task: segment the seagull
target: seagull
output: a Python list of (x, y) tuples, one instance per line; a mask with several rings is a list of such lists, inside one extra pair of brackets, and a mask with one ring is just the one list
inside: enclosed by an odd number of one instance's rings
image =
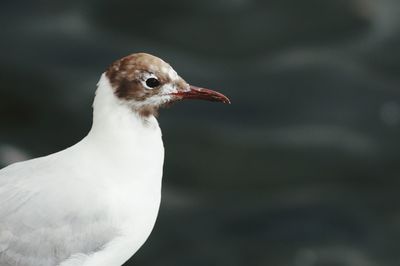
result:
[(229, 98), (213, 90), (192, 86), (179, 76), (169, 64), (157, 57), (144, 53), (136, 53), (116, 61), (102, 74), (97, 86), (96, 94), (93, 105), (93, 121), (91, 130), (86, 137), (72, 147), (48, 156), (14, 164), (0, 170), (0, 266), (119, 266), (126, 262), (146, 241), (154, 227), (160, 206), (164, 153), (162, 135), (156, 118), (159, 108), (184, 99), (199, 99), (230, 104)]

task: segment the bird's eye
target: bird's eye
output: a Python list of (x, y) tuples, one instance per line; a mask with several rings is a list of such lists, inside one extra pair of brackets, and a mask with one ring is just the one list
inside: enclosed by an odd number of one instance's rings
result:
[(151, 88), (154, 88), (160, 85), (160, 83), (158, 79), (154, 78), (148, 78), (146, 81), (146, 85)]

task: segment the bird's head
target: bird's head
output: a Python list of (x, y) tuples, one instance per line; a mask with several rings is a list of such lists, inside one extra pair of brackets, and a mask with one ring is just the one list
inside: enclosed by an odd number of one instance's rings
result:
[(184, 99), (198, 99), (226, 103), (230, 103), (230, 100), (222, 94), (214, 91), (189, 85), (185, 80), (180, 77), (170, 65), (159, 58), (145, 53), (136, 53), (123, 58), (113, 63), (108, 69), (106, 74), (114, 90), (115, 95), (125, 104), (129, 105), (131, 108), (143, 116), (147, 116), (156, 114), (159, 107)]

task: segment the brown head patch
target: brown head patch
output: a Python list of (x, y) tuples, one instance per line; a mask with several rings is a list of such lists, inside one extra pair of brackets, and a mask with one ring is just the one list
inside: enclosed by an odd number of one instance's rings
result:
[(170, 84), (177, 88), (187, 88), (188, 86), (184, 80), (180, 78), (170, 65), (159, 58), (145, 53), (138, 53), (127, 56), (115, 62), (106, 70), (106, 76), (109, 80), (116, 96), (120, 99), (129, 102), (134, 110), (143, 116), (156, 115), (160, 104), (166, 104), (161, 101), (158, 103), (150, 100), (146, 101), (153, 96), (160, 94), (162, 94), (161, 89), (163, 85)]
[[(106, 70), (106, 75), (115, 91), (115, 93), (118, 98), (128, 100), (143, 101), (152, 96), (157, 94), (161, 86), (171, 81), (171, 76), (166, 72), (172, 69), (169, 64), (154, 56), (143, 53), (136, 53), (138, 54), (133, 54), (116, 61)], [(146, 77), (152, 75), (159, 81), (160, 86), (148, 89), (144, 84)]]

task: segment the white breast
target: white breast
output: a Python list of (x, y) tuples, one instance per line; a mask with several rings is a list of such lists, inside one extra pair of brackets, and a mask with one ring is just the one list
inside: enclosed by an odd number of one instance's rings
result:
[(154, 225), (159, 210), (164, 152), (160, 128), (154, 116), (144, 120), (119, 103), (113, 95), (107, 81), (102, 79), (99, 84), (94, 107), (94, 121), (92, 129), (86, 138), (72, 147), (56, 154), (14, 165), (0, 171), (0, 265), (40, 266), (120, 266), (133, 255), (147, 239)]

